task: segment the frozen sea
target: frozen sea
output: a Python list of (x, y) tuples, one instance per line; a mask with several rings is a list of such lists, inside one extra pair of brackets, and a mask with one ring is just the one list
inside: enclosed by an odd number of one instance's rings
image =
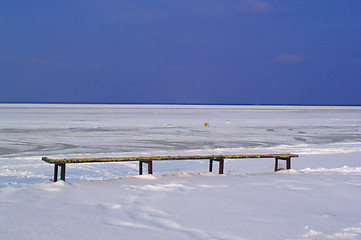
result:
[[(238, 106), (126, 105), (62, 105), (0, 104), (0, 238), (17, 240), (78, 239), (133, 239), (166, 240), (170, 239), (183, 240), (195, 239), (206, 240), (270, 240), (279, 239), (302, 240), (347, 239), (361, 240), (361, 208), (357, 207), (361, 200), (361, 107)], [(74, 157), (135, 156), (196, 154), (283, 153), (299, 153), (299, 158), (292, 158), (292, 169), (274, 173), (274, 159), (249, 159), (225, 160), (225, 174), (208, 173), (208, 160), (186, 161), (158, 161), (153, 163), (154, 175), (138, 176), (138, 162), (116, 163), (99, 163), (67, 164), (67, 181), (52, 182), (53, 166), (41, 160), (43, 156), (61, 158)]]
[[(307, 161), (301, 161), (322, 154), (352, 154), (361, 155), (361, 107), (321, 106), (244, 106), (222, 105), (213, 106), (183, 105), (128, 105), (66, 104), (0, 104), (0, 187), (12, 185), (17, 186), (43, 182), (51, 179), (53, 170), (51, 165), (40, 160), (43, 156), (59, 158), (78, 157), (177, 155), (202, 154), (290, 153), (300, 154), (299, 158), (293, 160), (293, 168), (307, 168)], [(138, 163), (77, 164), (69, 165), (67, 172), (67, 181), (97, 180), (136, 175), (138, 171)], [(274, 166), (273, 160), (260, 160), (228, 160), (226, 164), (226, 174), (236, 174), (252, 172), (271, 172)], [(208, 161), (176, 162), (156, 162), (155, 174), (182, 172), (199, 172), (207, 170)], [(208, 128), (203, 124), (208, 123)]]

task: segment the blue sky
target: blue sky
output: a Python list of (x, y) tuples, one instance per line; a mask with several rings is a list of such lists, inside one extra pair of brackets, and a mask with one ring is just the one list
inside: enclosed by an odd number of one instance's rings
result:
[(220, 0), (141, 0), (111, 0), (7, 1), (0, 1), (0, 102), (150, 103), (235, 104), (299, 104), (332, 105), (361, 105), (361, 0), (277, 1), (249, 0), (244, 1)]

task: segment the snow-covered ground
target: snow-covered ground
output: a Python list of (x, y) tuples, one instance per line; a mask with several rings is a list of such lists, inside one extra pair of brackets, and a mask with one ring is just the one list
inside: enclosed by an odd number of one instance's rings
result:
[[(361, 239), (361, 209), (358, 205), (361, 200), (361, 107), (233, 106), (104, 105), (42, 105), (0, 104), (0, 239), (223, 239)], [(165, 161), (154, 163), (154, 175), (137, 176), (138, 163), (68, 164), (67, 169), (67, 182), (50, 182), (54, 167), (40, 160), (42, 156), (57, 157), (113, 156), (263, 153), (280, 153), (285, 152), (296, 153), (301, 157), (292, 159), (292, 170), (273, 173), (274, 159), (225, 160), (225, 175), (207, 173), (208, 161)], [(206, 121), (210, 127), (203, 126)]]

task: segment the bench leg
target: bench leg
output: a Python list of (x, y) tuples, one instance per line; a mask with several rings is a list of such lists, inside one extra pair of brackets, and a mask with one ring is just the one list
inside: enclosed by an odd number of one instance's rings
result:
[(219, 162), (219, 174), (223, 174), (224, 172), (224, 159), (223, 158), (218, 160)]
[(224, 158), (220, 158), (216, 159), (210, 159), (209, 172), (212, 172), (213, 168), (213, 161), (218, 161), (219, 163), (219, 174), (223, 174), (224, 172)]
[(65, 165), (67, 164), (63, 163), (65, 164), (54, 164), (54, 180), (52, 181), (57, 182), (58, 176), (58, 171), (59, 165), (61, 169), (60, 178), (61, 180), (65, 181), (65, 171), (66, 173), (65, 168), (66, 168)]
[(289, 156), (286, 160), (286, 167), (287, 169), (291, 169), (291, 159)]
[(279, 170), (278, 165), (278, 160), (285, 160), (286, 162), (286, 169), (291, 169), (291, 157), (287, 157), (289, 158), (275, 158), (275, 172)]
[(148, 174), (153, 174), (153, 166), (152, 161), (147, 162), (148, 164)]
[(278, 160), (280, 159), (276, 158), (275, 159), (275, 170), (273, 171), (277, 172), (278, 170)]
[(143, 175), (143, 163), (147, 163), (148, 165), (148, 174), (153, 174), (153, 166), (152, 161), (139, 161), (139, 175)]
[(66, 166), (65, 162), (64, 164), (61, 164), (61, 180), (65, 181)]
[(53, 181), (56, 182), (57, 182), (58, 172), (58, 167), (59, 165), (58, 164), (54, 164), (54, 177)]

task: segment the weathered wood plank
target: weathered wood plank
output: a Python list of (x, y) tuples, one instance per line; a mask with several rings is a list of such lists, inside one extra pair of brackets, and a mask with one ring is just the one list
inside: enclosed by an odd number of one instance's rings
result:
[(298, 157), (298, 154), (242, 154), (240, 155), (196, 155), (174, 156), (166, 156), (134, 157), (115, 157), (93, 158), (77, 158), (59, 159), (44, 157), (43, 156), (42, 160), (51, 164), (77, 163), (103, 162), (112, 162), (133, 161), (148, 161), (159, 160), (157, 161), (166, 160), (196, 160), (205, 159), (216, 160), (221, 158), (226, 159), (230, 159), (253, 158), (271, 158), (286, 159), (292, 157)]

